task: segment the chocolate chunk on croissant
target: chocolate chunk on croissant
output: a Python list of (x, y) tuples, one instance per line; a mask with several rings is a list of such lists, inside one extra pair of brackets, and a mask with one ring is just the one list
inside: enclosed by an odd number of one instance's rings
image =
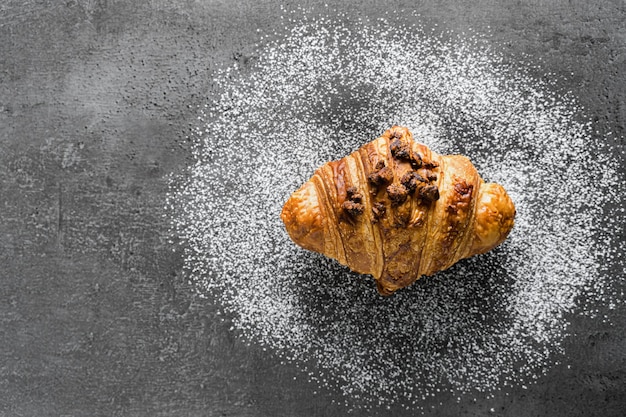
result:
[[(303, 248), (321, 253), (336, 260), (357, 272), (372, 275), (376, 280), (378, 291), (384, 295), (389, 295), (421, 278), (446, 269), (462, 259), (491, 250), (505, 240), (514, 225), (515, 206), (502, 186), (494, 183), (485, 183), (467, 157), (459, 155), (440, 155), (414, 140), (410, 131), (406, 127), (394, 126), (378, 138), (344, 158), (324, 164), (302, 187), (293, 193), (283, 207), (281, 217), (292, 240)], [(350, 221), (343, 221), (348, 213)]]

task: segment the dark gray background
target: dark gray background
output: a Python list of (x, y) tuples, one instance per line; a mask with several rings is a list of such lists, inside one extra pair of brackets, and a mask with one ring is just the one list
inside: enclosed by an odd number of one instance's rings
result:
[[(130, 0), (4, 1), (0, 3), (0, 374), (0, 416), (291, 416), (344, 415), (347, 410), (330, 402), (343, 400), (338, 393), (318, 391), (294, 365), (283, 365), (259, 348), (244, 345), (228, 331), (229, 324), (216, 319), (216, 306), (194, 296), (183, 275), (181, 248), (168, 242), (168, 226), (164, 204), (169, 173), (180, 174), (191, 160), (189, 133), (196, 124), (197, 108), (212, 94), (211, 75), (254, 46), (259, 28), (268, 34), (279, 23), (280, 5), (273, 1), (135, 1)], [(495, 49), (509, 59), (537, 63), (541, 73), (552, 73), (579, 98), (600, 134), (612, 132), (613, 150), (621, 150), (617, 157), (624, 161), (626, 113), (626, 6), (623, 0), (477, 1), (355, 1), (285, 2), (292, 10), (298, 3), (312, 10), (326, 10), (323, 5), (374, 19), (390, 9), (418, 10), (423, 24), (446, 30), (489, 32)], [(571, 317), (573, 336), (565, 342), (568, 364), (557, 365), (527, 390), (517, 389), (475, 402), (469, 398), (435, 407), (434, 415), (485, 415), (493, 408), (497, 416), (619, 416), (626, 410), (626, 313), (622, 307), (610, 311), (600, 304), (600, 313), (609, 313), (615, 327), (593, 318)], [(371, 415), (398, 415), (399, 410), (371, 410)]]

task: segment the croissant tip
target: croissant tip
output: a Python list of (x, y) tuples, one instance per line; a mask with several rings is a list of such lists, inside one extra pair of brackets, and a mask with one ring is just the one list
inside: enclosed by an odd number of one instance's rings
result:
[(476, 212), (476, 222), (474, 238), (470, 255), (482, 253), (489, 251), (502, 243), (508, 237), (514, 226), (514, 221), (516, 214), (516, 208), (512, 200), (502, 185), (495, 183), (486, 183), (481, 187), (481, 191)]
[(324, 246), (324, 236), (323, 221), (316, 190), (314, 185), (311, 181), (307, 181), (302, 187), (292, 194), (283, 207), (280, 216), (291, 239), (297, 244), (303, 248), (317, 252), (323, 252)]

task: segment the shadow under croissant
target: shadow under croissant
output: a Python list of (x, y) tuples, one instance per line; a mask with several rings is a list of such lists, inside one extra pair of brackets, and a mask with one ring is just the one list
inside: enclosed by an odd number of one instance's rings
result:
[[(381, 296), (376, 290), (375, 280), (370, 276), (357, 274), (336, 262), (316, 253), (300, 251), (303, 270), (298, 273), (302, 278), (293, 281), (302, 319), (314, 338), (324, 344), (334, 344), (333, 351), (344, 349), (363, 356), (363, 360), (375, 363), (383, 351), (385, 361), (403, 361), (419, 350), (421, 357), (448, 355), (454, 363), (454, 355), (464, 355), (468, 345), (494, 344), (494, 336), (507, 330), (511, 323), (511, 314), (507, 303), (515, 282), (503, 262), (507, 256), (506, 246), (488, 253), (460, 261), (449, 269), (429, 277), (423, 277), (408, 287), (398, 291), (390, 297)], [(355, 346), (361, 347), (359, 353)]]

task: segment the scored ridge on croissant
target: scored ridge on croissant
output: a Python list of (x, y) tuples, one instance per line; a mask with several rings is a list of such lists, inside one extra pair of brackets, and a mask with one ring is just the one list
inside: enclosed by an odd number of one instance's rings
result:
[(312, 177), (290, 196), (283, 208), (281, 218), (291, 239), (303, 248), (321, 253), (340, 262), (356, 272), (372, 275), (376, 280), (378, 291), (385, 296), (416, 281), (419, 277), (447, 269), (459, 260), (491, 250), (505, 240), (514, 225), (515, 206), (502, 186), (495, 183), (485, 183), (467, 157), (459, 155), (440, 155), (414, 140), (410, 131), (406, 127), (394, 126), (378, 137), (344, 158), (327, 163), (316, 170)]

